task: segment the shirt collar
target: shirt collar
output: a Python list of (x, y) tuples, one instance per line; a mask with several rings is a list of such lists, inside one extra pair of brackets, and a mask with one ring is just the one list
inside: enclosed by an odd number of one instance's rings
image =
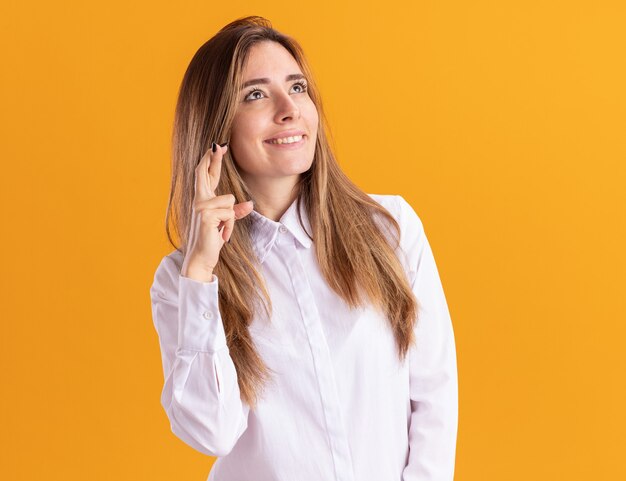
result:
[(298, 198), (296, 198), (277, 222), (266, 217), (255, 210), (250, 211), (250, 215), (252, 222), (251, 235), (254, 249), (260, 262), (263, 263), (267, 255), (274, 245), (282, 227), (286, 228), (299, 244), (306, 248), (311, 248), (312, 242), (307, 233), (312, 231), (305, 206), (301, 206), (301, 211), (302, 221), (306, 231), (303, 228), (300, 224), (297, 209)]

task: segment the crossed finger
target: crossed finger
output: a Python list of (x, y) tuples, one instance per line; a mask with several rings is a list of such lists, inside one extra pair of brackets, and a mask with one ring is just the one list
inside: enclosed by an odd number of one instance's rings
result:
[(215, 143), (216, 151), (208, 150), (201, 159), (195, 170), (194, 195), (196, 200), (208, 200), (215, 196), (215, 190), (219, 181), (220, 175), (222, 158), (227, 149), (227, 143), (219, 145)]

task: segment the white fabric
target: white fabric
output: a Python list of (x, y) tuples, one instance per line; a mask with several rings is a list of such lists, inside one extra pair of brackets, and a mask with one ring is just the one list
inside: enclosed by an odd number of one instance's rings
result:
[[(399, 195), (368, 194), (396, 217), (402, 229), (400, 258), (414, 292), (421, 305), (415, 330), (417, 340), (403, 364), (399, 362), (395, 340), (387, 321), (372, 307), (350, 310), (321, 277), (311, 241), (299, 224), (295, 201), (277, 223), (253, 210), (253, 241), (275, 310), (270, 326), (255, 318), (249, 330), (265, 363), (274, 371), (275, 383), (268, 385), (254, 411), (241, 401), (234, 364), (231, 359), (218, 306), (218, 277), (214, 276), (211, 282), (201, 282), (181, 276), (182, 254), (175, 250), (162, 259), (150, 290), (153, 319), (159, 338), (165, 380), (161, 400), (175, 435), (199, 452), (218, 457), (208, 477), (209, 481), (453, 481), (458, 417), (457, 365), (453, 328), (436, 264), (421, 221), (412, 207)], [(305, 210), (301, 210), (306, 230), (311, 233)]]

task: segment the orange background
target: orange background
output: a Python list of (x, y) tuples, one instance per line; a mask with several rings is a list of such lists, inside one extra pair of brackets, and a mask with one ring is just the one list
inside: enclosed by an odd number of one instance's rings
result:
[(230, 20), (249, 14), (263, 15), (302, 43), (318, 78), (342, 167), (366, 192), (404, 195), (422, 218), (437, 260), (455, 328), (459, 366), (460, 414), (456, 481), (626, 480), (624, 392), (626, 152), (626, 7), (622, 1), (494, 1), (343, 2), (243, 2), (4, 2), (0, 13), (3, 173), (0, 177), (4, 230), (2, 250), (2, 368), (0, 478), (8, 480), (205, 480), (213, 460), (193, 450), (172, 434), (159, 400), (163, 377), (157, 339), (152, 323), (148, 290), (158, 261), (170, 251), (163, 229), (170, 175), (169, 146), (174, 104), (184, 69), (199, 46)]

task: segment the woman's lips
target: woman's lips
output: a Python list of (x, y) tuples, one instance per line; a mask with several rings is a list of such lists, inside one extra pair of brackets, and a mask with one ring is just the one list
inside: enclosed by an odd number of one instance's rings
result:
[(275, 143), (271, 143), (268, 141), (264, 141), (264, 144), (265, 143), (271, 147), (288, 150), (292, 150), (300, 148), (304, 144), (307, 137), (306, 135), (302, 135), (302, 139), (296, 142), (290, 143), (285, 143), (281, 144)]

